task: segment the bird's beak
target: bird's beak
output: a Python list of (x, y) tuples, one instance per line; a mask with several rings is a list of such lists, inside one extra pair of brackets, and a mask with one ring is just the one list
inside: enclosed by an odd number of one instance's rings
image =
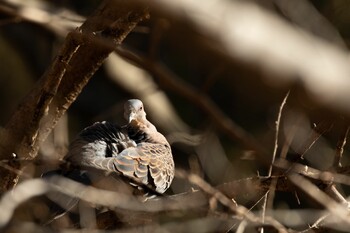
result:
[(131, 120), (136, 120), (136, 113), (132, 112), (131, 112), (128, 119), (128, 123), (131, 123), (133, 121)]

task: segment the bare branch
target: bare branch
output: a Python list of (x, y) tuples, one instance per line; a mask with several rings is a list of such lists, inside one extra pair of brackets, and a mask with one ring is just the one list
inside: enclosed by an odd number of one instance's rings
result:
[[(310, 1), (304, 0), (295, 1), (281, 0), (273, 0), (274, 5), (290, 20), (302, 28), (320, 37), (325, 39), (334, 44), (343, 48), (347, 48), (340, 34), (334, 26), (315, 8)], [(303, 20), (307, 18), (309, 20)]]
[[(256, 216), (249, 212), (250, 211), (243, 206), (239, 205), (238, 205), (236, 201), (234, 199), (230, 199), (228, 198), (222, 193), (218, 190), (211, 186), (201, 178), (198, 176), (194, 174), (187, 174), (183, 171), (176, 170), (176, 176), (187, 179), (192, 183), (196, 185), (201, 188), (204, 192), (208, 193), (212, 198), (214, 198), (239, 216), (244, 218), (254, 223), (264, 224), (264, 223), (261, 218), (256, 217)], [(265, 217), (266, 223), (270, 224), (280, 232), (288, 232), (281, 223), (280, 223), (276, 220), (270, 217)]]
[(67, 9), (62, 10), (53, 9), (45, 2), (39, 1), (33, 7), (33, 4), (26, 2), (4, 0), (3, 3), (5, 4), (0, 6), (0, 12), (13, 16), (16, 22), (26, 21), (41, 25), (61, 37), (63, 37), (70, 31), (80, 26), (85, 19), (81, 16), (67, 10)]
[(344, 127), (344, 128), (337, 144), (336, 148), (336, 152), (334, 156), (333, 167), (337, 168), (341, 167), (341, 160), (343, 155), (345, 144), (346, 146), (347, 139), (349, 132), (350, 126), (346, 126), (348, 127)]
[(271, 165), (269, 169), (268, 176), (271, 176), (272, 174), (273, 165), (275, 161), (276, 156), (278, 148), (278, 143), (279, 133), (281, 118), (283, 109), (286, 103), (287, 99), (289, 95), (289, 91), (288, 91), (281, 104), (279, 110), (276, 122), (275, 123), (275, 140), (274, 149), (272, 157)]
[(212, 45), (211, 49), (217, 54), (221, 51), (225, 51), (230, 62), (238, 64), (248, 64), (267, 73), (265, 77), (257, 76), (265, 79), (265, 81), (279, 87), (290, 87), (297, 83), (301, 84), (310, 96), (302, 96), (308, 100), (311, 96), (313, 101), (327, 107), (332, 110), (340, 110), (348, 116), (350, 111), (348, 103), (350, 96), (348, 89), (350, 82), (348, 78), (350, 74), (348, 52), (343, 50), (338, 47), (319, 39), (296, 28), (283, 21), (276, 16), (251, 2), (243, 1), (223, 1), (218, 4), (213, 0), (202, 2), (191, 0), (172, 1), (168, 0), (158, 0), (154, 5), (160, 14), (169, 16), (173, 15), (197, 27), (200, 34), (205, 35), (205, 39), (199, 42), (207, 48)]
[(323, 205), (329, 212), (335, 215), (345, 223), (350, 225), (350, 221), (347, 216), (348, 216), (349, 212), (347, 208), (340, 204), (336, 202), (319, 189), (313, 184), (309, 181), (301, 176), (296, 174), (291, 174), (290, 176), (289, 174), (289, 179), (298, 187), (306, 193), (307, 193), (314, 199), (319, 203)]

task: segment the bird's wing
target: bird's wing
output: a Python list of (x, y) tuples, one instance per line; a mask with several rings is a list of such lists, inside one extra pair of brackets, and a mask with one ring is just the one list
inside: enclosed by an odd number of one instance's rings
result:
[(155, 187), (157, 192), (163, 193), (170, 185), (174, 176), (174, 164), (171, 152), (170, 146), (162, 144), (146, 143), (139, 143), (138, 147), (146, 159), (148, 164), (149, 174)]
[(100, 169), (120, 173), (125, 176), (142, 183), (154, 187), (157, 192), (162, 193), (169, 187), (174, 176), (174, 164), (172, 159), (170, 147), (165, 145), (149, 143), (142, 143), (135, 147), (131, 147), (124, 150), (121, 153), (117, 154), (113, 157), (108, 158), (96, 157), (89, 160), (86, 165)]
[[(124, 175), (133, 176), (138, 179), (141, 179), (143, 183), (151, 184), (155, 188), (157, 192), (162, 193), (169, 187), (174, 175), (174, 165), (171, 153), (171, 150), (169, 146), (161, 144), (147, 143), (141, 143), (135, 148), (129, 148), (125, 150), (121, 153), (116, 156), (115, 165), (116, 169), (124, 174)], [(131, 161), (135, 162), (133, 165)]]
[(115, 154), (119, 153), (123, 150), (129, 147), (136, 147), (136, 143), (128, 137), (127, 133), (123, 131), (123, 128), (111, 123), (107, 122), (97, 122), (81, 131), (77, 138), (70, 144), (69, 150), (66, 156), (65, 155), (65, 160), (77, 165), (84, 165), (89, 162), (93, 159), (97, 157), (100, 159), (102, 158), (111, 157)]

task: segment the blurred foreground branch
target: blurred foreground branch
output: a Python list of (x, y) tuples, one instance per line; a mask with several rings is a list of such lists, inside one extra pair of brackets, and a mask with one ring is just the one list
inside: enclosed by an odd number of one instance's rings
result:
[[(242, 1), (220, 1), (220, 4), (213, 0), (202, 2), (191, 0), (172, 1), (168, 0), (157, 0), (154, 7), (160, 15), (172, 18), (177, 23), (176, 27), (186, 31), (186, 25), (194, 25), (195, 30), (188, 34), (184, 33), (184, 37), (190, 41), (197, 41), (193, 45), (223, 57), (229, 62), (241, 67), (248, 66), (257, 78), (262, 78), (274, 87), (288, 89), (296, 84), (308, 93), (302, 98), (309, 99), (330, 109), (340, 111), (349, 116), (350, 110), (348, 103), (350, 96), (348, 89), (350, 85), (349, 75), (350, 77), (349, 53), (343, 49), (326, 42), (291, 25), (254, 3)], [(200, 40), (192, 35), (195, 32), (203, 36)], [(260, 71), (266, 74), (262, 77)]]
[[(325, 174), (314, 169), (306, 170), (296, 165), (292, 171), (288, 169), (295, 164), (290, 164), (284, 167), (292, 175), (286, 176), (256, 177), (229, 182), (218, 186), (214, 188), (197, 175), (187, 173), (183, 171), (177, 171), (177, 177), (188, 181), (201, 190), (152, 199), (142, 202), (137, 197), (119, 192), (104, 190), (89, 186), (84, 185), (63, 177), (55, 176), (44, 179), (32, 179), (25, 181), (20, 184), (11, 192), (7, 192), (0, 200), (0, 209), (2, 209), (0, 216), (0, 227), (4, 227), (10, 220), (16, 208), (30, 199), (36, 196), (51, 194), (54, 192), (62, 193), (68, 196), (63, 200), (68, 203), (69, 197), (74, 198), (90, 203), (93, 206), (103, 206), (113, 210), (119, 209), (132, 212), (134, 216), (141, 216), (149, 218), (154, 218), (165, 213), (181, 211), (195, 213), (200, 216), (205, 215), (208, 211), (217, 214), (223, 211), (219, 208), (217, 202), (229, 209), (221, 213), (230, 216), (235, 216), (235, 219), (248, 221), (250, 225), (262, 225), (264, 220), (256, 214), (250, 211), (241, 204), (253, 203), (259, 200), (269, 189), (273, 181), (276, 185), (276, 192), (295, 192), (295, 188), (292, 183), (308, 193), (310, 185), (310, 190), (314, 190), (318, 189), (319, 191), (312, 191), (312, 197), (327, 207), (330, 212), (323, 212), (328, 215), (333, 225), (337, 215), (347, 211), (343, 203), (337, 203), (320, 190), (308, 180), (306, 185), (303, 177), (302, 181), (297, 180), (293, 174), (299, 174), (303, 176), (309, 177), (317, 181), (326, 182), (333, 181), (337, 183), (343, 183), (348, 185), (350, 179), (342, 175), (329, 173)], [(265, 223), (272, 226), (282, 232), (287, 231), (276, 219), (272, 218), (274, 210), (270, 209), (265, 217)], [(231, 221), (229, 217), (224, 221)], [(279, 168), (284, 168), (282, 163)], [(336, 210), (331, 206), (337, 206)], [(338, 207), (341, 208), (338, 212)]]
[(3, 5), (0, 5), (0, 12), (1, 12), (12, 17), (15, 22), (27, 21), (33, 23), (37, 24), (53, 32), (61, 37), (65, 37), (68, 32), (80, 26), (85, 19), (71, 11), (59, 9), (54, 8), (47, 3), (43, 1), (37, 1), (35, 5), (31, 2), (6, 0), (3, 0)]
[[(94, 205), (104, 206), (110, 209), (117, 208), (136, 212), (148, 212), (155, 215), (165, 212), (181, 210), (194, 211), (195, 209), (204, 213), (207, 212), (209, 198), (215, 198), (222, 204), (227, 207), (240, 218), (246, 219), (253, 224), (261, 224), (261, 219), (248, 211), (244, 206), (239, 206), (233, 201), (228, 198), (219, 191), (212, 187), (198, 176), (192, 174), (188, 174), (182, 171), (178, 171), (177, 176), (184, 179), (188, 179), (192, 183), (204, 191), (198, 191), (175, 195), (163, 198), (150, 199), (145, 202), (141, 202), (137, 197), (123, 193), (104, 190), (95, 188), (90, 186), (86, 186), (66, 178), (57, 176), (46, 179), (32, 179), (21, 183), (11, 192), (7, 192), (0, 201), (0, 206), (3, 211), (0, 214), (0, 229), (8, 223), (17, 207), (21, 204), (33, 197), (50, 193), (57, 192), (65, 194), (71, 197), (78, 198)], [(286, 232), (283, 226), (274, 219), (268, 218), (265, 222), (273, 226), (281, 232)]]

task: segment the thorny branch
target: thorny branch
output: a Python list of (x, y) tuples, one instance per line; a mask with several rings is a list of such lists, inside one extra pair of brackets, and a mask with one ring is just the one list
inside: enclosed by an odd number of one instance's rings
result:
[[(183, 178), (187, 178), (190, 182), (196, 185), (202, 189), (205, 192), (209, 194), (211, 198), (215, 198), (222, 204), (238, 215), (238, 216), (248, 220), (249, 221), (261, 224), (265, 224), (264, 223), (261, 218), (258, 217), (249, 212), (250, 211), (243, 206), (237, 205), (237, 202), (232, 198), (231, 200), (228, 198), (218, 190), (217, 190), (211, 186), (206, 182), (198, 176), (194, 174), (187, 174), (182, 171), (177, 171), (176, 175)], [(286, 228), (280, 223), (276, 220), (272, 218), (268, 217), (266, 217), (266, 223), (270, 224), (280, 232), (288, 232)]]
[[(275, 123), (275, 142), (271, 163), (268, 174), (268, 177), (271, 177), (273, 169), (273, 165), (275, 162), (276, 157), (279, 143), (279, 136), (280, 128), (282, 113), (284, 107), (287, 101), (290, 91), (288, 91), (281, 104), (278, 113), (277, 119)], [(273, 180), (271, 183), (269, 190), (264, 196), (264, 200), (262, 210), (262, 218), (263, 222), (265, 221), (266, 211), (267, 207), (269, 209), (272, 207), (274, 198), (275, 196), (275, 192), (276, 188), (277, 180)], [(263, 229), (260, 231), (263, 232)]]
[(279, 136), (281, 120), (282, 113), (283, 109), (286, 104), (290, 91), (288, 91), (281, 104), (279, 109), (277, 119), (275, 123), (275, 141), (274, 148), (272, 156), (271, 164), (269, 169), (268, 176), (271, 176), (272, 174), (273, 165), (275, 161), (279, 144)]

